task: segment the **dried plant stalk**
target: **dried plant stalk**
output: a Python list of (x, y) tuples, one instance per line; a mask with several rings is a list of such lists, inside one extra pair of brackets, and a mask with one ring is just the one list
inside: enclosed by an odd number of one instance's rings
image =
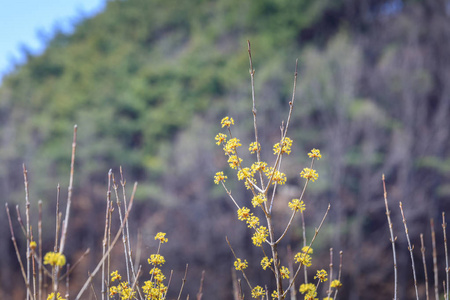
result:
[(426, 264), (425, 253), (425, 248), (423, 239), (423, 235), (422, 233), (420, 234), (421, 246), (422, 259), (424, 270), (425, 283), (426, 299), (428, 300), (429, 298), (429, 294), (428, 277), (427, 268)]
[(435, 299), (437, 300), (439, 299), (438, 278), (438, 273), (437, 258), (436, 241), (434, 225), (434, 221), (432, 218), (430, 221), (431, 228), (432, 248), (433, 265), (434, 281)]
[(418, 290), (417, 283), (416, 273), (414, 261), (413, 252), (413, 247), (411, 244), (409, 236), (409, 232), (407, 226), (406, 217), (405, 219), (404, 212), (402, 206), (402, 202), (400, 202), (399, 205), (405, 230), (406, 238), (407, 238), (408, 248), (410, 255), (412, 267), (414, 283), (415, 291), (416, 295), (416, 299), (419, 300)]
[(397, 262), (395, 245), (396, 237), (394, 239), (393, 226), (390, 216), (390, 211), (388, 206), (387, 195), (386, 187), (385, 182), (385, 177), (383, 173), (382, 178), (384, 194), (384, 197), (386, 213), (387, 218), (389, 227), (390, 234), (391, 238), (390, 239), (392, 246), (393, 255), (394, 273), (394, 300), (398, 299), (397, 295), (398, 291), (398, 281), (397, 266)]

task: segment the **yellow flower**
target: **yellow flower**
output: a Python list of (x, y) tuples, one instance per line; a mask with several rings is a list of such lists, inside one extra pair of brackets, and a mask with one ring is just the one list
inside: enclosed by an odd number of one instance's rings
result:
[(246, 178), (250, 178), (253, 177), (253, 173), (251, 169), (249, 168), (244, 168), (240, 170), (239, 170), (237, 174), (239, 180), (242, 180)]
[(294, 260), (296, 263), (300, 263), (306, 266), (306, 267), (310, 267), (312, 263), (311, 262), (311, 256), (309, 254), (300, 252), (294, 256)]
[(240, 141), (240, 140), (236, 138), (231, 138), (233, 139), (228, 140), (225, 145), (223, 149), (226, 155), (227, 154), (235, 154), (237, 147), (241, 146)]
[(47, 252), (44, 257), (44, 264), (49, 264), (52, 266), (64, 266), (66, 262), (66, 259), (64, 255), (58, 252)]
[(260, 205), (266, 201), (266, 198), (264, 194), (260, 193), (259, 194), (253, 197), (251, 203), (252, 201), (252, 205), (255, 207)]
[(221, 122), (222, 128), (226, 126), (227, 127), (229, 128), (231, 125), (234, 125), (234, 122), (233, 118), (231, 118), (227, 116), (225, 117), (221, 120)]
[(271, 295), (272, 298), (274, 299), (278, 299), (278, 292), (274, 290), (272, 294)]
[(333, 280), (331, 283), (331, 287), (334, 288), (340, 289), (338, 288), (342, 287), (342, 283), (338, 280)]
[(269, 168), (264, 171), (268, 179), (272, 178), (272, 184), (273, 184), (277, 183), (281, 185), (286, 183), (286, 175), (283, 173), (277, 170), (274, 171), (272, 167)]
[(252, 289), (252, 298), (258, 298), (265, 295), (266, 291), (261, 287), (259, 285), (257, 286), (256, 287)]
[(315, 285), (311, 283), (307, 283), (309, 284), (301, 284), (299, 289), (300, 293), (304, 294), (305, 293), (315, 293), (316, 289)]
[(267, 168), (267, 163), (265, 162), (256, 162), (252, 164), (251, 169), (254, 171), (252, 172), (261, 171), (265, 171), (266, 166)]
[(280, 273), (283, 279), (289, 279), (290, 272), (289, 269), (284, 266), (282, 266), (280, 270)]
[(300, 174), (301, 177), (307, 179), (307, 180), (311, 180), (313, 182), (318, 179), (318, 175), (319, 176), (316, 171), (316, 170), (308, 168), (304, 168), (302, 172)]
[(114, 282), (116, 280), (121, 280), (121, 275), (117, 273), (119, 272), (117, 271), (118, 270), (114, 271), (110, 274), (111, 278), (111, 282)]
[(240, 164), (242, 161), (242, 159), (237, 157), (236, 155), (231, 155), (228, 160), (228, 162), (231, 168), (233, 169), (237, 169), (237, 168)]
[(214, 177), (214, 182), (215, 184), (219, 184), (220, 182), (224, 182), (224, 184), (227, 178), (228, 177), (224, 175), (223, 172), (217, 172)]
[(163, 256), (159, 254), (152, 254), (148, 260), (148, 263), (154, 265), (154, 266), (158, 265), (161, 265), (165, 263), (165, 260)]
[(236, 269), (236, 270), (241, 271), (247, 268), (248, 266), (248, 264), (246, 260), (242, 261), (240, 260), (242, 259), (238, 258), (237, 259), (234, 263), (234, 265)]
[(226, 135), (222, 133), (218, 133), (215, 138), (217, 146), (218, 145), (222, 144), (220, 143), (225, 143), (226, 141), (227, 136)]
[(280, 146), (280, 143), (275, 144), (273, 150), (275, 155), (279, 154), (281, 150), (281, 154), (285, 153), (289, 155), (291, 151), (292, 142), (293, 142), (289, 137), (285, 137), (282, 141), (282, 146)]
[(311, 158), (317, 158), (318, 161), (321, 157), (322, 157), (319, 149), (314, 149), (316, 148), (312, 149), (310, 153), (308, 153), (308, 156)]
[(254, 228), (260, 224), (259, 222), (259, 218), (255, 216), (252, 214), (246, 219), (246, 223), (247, 223), (249, 228)]
[(56, 298), (54, 293), (49, 294), (47, 298), (47, 300), (66, 300), (66, 299), (61, 297), (60, 293), (59, 292), (56, 294)]
[(247, 207), (243, 207), (239, 209), (238, 209), (237, 213), (238, 215), (238, 219), (242, 221), (245, 220), (247, 220), (250, 216), (250, 209), (246, 208)]
[(327, 272), (323, 269), (322, 270), (318, 270), (315, 277), (314, 278), (314, 279), (318, 279), (321, 281), (319, 282), (324, 282), (328, 280), (327, 276)]
[(305, 205), (302, 199), (301, 201), (298, 199), (293, 199), (292, 201), (288, 203), (288, 205), (292, 210), (297, 211), (303, 212), (305, 209)]
[(160, 232), (158, 232), (155, 237), (155, 240), (159, 240), (161, 242), (159, 243), (164, 243), (168, 241), (167, 237), (166, 239), (165, 237), (166, 233)]
[(268, 236), (268, 230), (266, 227), (262, 226), (260, 226), (255, 232), (253, 236), (252, 237), (253, 244), (257, 246), (261, 246), (261, 245), (265, 240)]
[(249, 150), (251, 154), (252, 152), (252, 154), (259, 151), (261, 148), (260, 144), (255, 141), (256, 142), (252, 142), (249, 146)]
[(261, 261), (261, 265), (264, 270), (265, 270), (269, 267), (270, 267), (273, 261), (273, 258), (269, 259), (266, 255)]

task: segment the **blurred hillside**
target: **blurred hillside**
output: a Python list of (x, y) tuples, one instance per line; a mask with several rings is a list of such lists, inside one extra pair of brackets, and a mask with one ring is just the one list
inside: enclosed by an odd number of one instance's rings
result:
[[(333, 207), (316, 246), (324, 268), (329, 247), (344, 251), (344, 285), (340, 299), (378, 299), (393, 296), (393, 267), (381, 185), (381, 174), (385, 172), (398, 244), (401, 298), (406, 298), (413, 289), (410, 264), (397, 203), (403, 201), (412, 239), (419, 259), (419, 233), (424, 232), (427, 246), (431, 250), (429, 218), (439, 223), (441, 210), (449, 211), (450, 173), (450, 5), (449, 1), (353, 0), (246, 1), (230, 0), (204, 1), (125, 0), (108, 2), (104, 12), (80, 23), (72, 35), (56, 32), (42, 56), (28, 56), (27, 62), (6, 76), (0, 90), (0, 201), (24, 206), (22, 163), (26, 164), (29, 172), (32, 209), (37, 210), (37, 201), (42, 198), (47, 216), (53, 216), (57, 183), (67, 189), (73, 124), (78, 124), (78, 146), (76, 162), (74, 196), (67, 256), (76, 257), (88, 247), (92, 249), (100, 245), (103, 228), (107, 173), (111, 167), (118, 177), (118, 166), (123, 166), (129, 190), (133, 181), (140, 182), (130, 228), (143, 234), (143, 257), (155, 250), (153, 235), (158, 231), (166, 231), (170, 241), (163, 251), (175, 275), (176, 285), (182, 279), (186, 262), (190, 265), (187, 290), (193, 298), (198, 288), (201, 270), (205, 269), (204, 299), (231, 299), (231, 276), (232, 256), (225, 241), (226, 235), (249, 264), (259, 265), (259, 257), (249, 243), (249, 234), (235, 218), (235, 212), (224, 191), (213, 184), (212, 175), (219, 170), (229, 171), (221, 150), (213, 144), (222, 116), (231, 115), (237, 123), (236, 130), (244, 145), (252, 141), (251, 94), (246, 40), (251, 40), (255, 70), (261, 145), (267, 145), (264, 155), (271, 159), (271, 146), (279, 140), (279, 127), (286, 118), (292, 87), (295, 59), (299, 58), (299, 79), (290, 137), (294, 140), (293, 152), (284, 165), (289, 180), (281, 192), (280, 202), (296, 195), (299, 188), (298, 173), (308, 162), (306, 154), (313, 147), (320, 148), (324, 156), (318, 165), (319, 180), (308, 192), (307, 224), (316, 227), (329, 202)], [(11, 243), (5, 213), (0, 212), (0, 238), (0, 299), (10, 299), (24, 291)], [(74, 275), (72, 286), (76, 288), (99, 256), (93, 253)], [(249, 195), (237, 185), (232, 187), (234, 196), (243, 201)], [(301, 233), (292, 231), (289, 240), (293, 247), (301, 244)], [(55, 221), (48, 217), (44, 225), (51, 233)], [(438, 244), (442, 245), (442, 235), (438, 230)], [(52, 236), (50, 232), (46, 237), (50, 246)]]

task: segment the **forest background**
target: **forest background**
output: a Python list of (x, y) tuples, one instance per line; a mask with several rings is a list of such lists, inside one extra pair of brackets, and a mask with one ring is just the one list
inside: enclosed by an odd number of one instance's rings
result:
[[(234, 248), (253, 265), (260, 265), (245, 224), (236, 221), (234, 209), (225, 192), (213, 183), (213, 175), (228, 165), (214, 142), (220, 119), (226, 115), (233, 116), (243, 143), (252, 142), (251, 94), (246, 40), (252, 42), (261, 143), (272, 145), (279, 140), (279, 126), (285, 117), (291, 93), (295, 59), (299, 58), (299, 79), (291, 131), (294, 144), (286, 172), (290, 179), (280, 192), (279, 203), (287, 202), (299, 187), (298, 172), (307, 164), (306, 153), (314, 147), (321, 149), (323, 157), (318, 168), (320, 178), (308, 191), (306, 221), (310, 228), (316, 227), (329, 202), (333, 207), (315, 246), (317, 267), (327, 267), (328, 249), (344, 250), (344, 260), (341, 299), (384, 299), (393, 295), (393, 265), (380, 176), (385, 172), (397, 241), (401, 299), (413, 295), (411, 268), (397, 203), (403, 201), (416, 254), (419, 260), (419, 233), (424, 232), (426, 245), (431, 249), (429, 219), (434, 218), (439, 225), (442, 211), (449, 210), (450, 182), (450, 2), (442, 0), (429, 1), (399, 0), (278, 0), (242, 1), (238, 0), (192, 1), (125, 0), (109, 1), (101, 13), (78, 23), (73, 33), (67, 34), (57, 30), (42, 55), (27, 54), (27, 61), (4, 77), (0, 90), (0, 202), (24, 205), (22, 162), (28, 166), (31, 206), (36, 212), (38, 199), (43, 199), (45, 215), (53, 216), (57, 184), (67, 188), (73, 124), (78, 124), (78, 146), (75, 171), (73, 206), (66, 257), (76, 259), (87, 248), (96, 249), (101, 243), (108, 169), (122, 166), (128, 182), (139, 181), (134, 208), (130, 217), (133, 243), (139, 231), (142, 235), (143, 259), (158, 246), (152, 238), (157, 231), (166, 231), (170, 241), (165, 247), (166, 267), (174, 270), (174, 282), (182, 279), (186, 262), (190, 264), (186, 292), (194, 296), (198, 288), (202, 269), (206, 271), (204, 299), (232, 299), (231, 269), (233, 258), (224, 237), (232, 239)], [(24, 290), (3, 210), (0, 215), (0, 299), (23, 299)], [(73, 275), (71, 287), (77, 288), (101, 253), (93, 253), (85, 259)], [(301, 239), (300, 224), (289, 234), (289, 244), (299, 245)], [(233, 194), (240, 199), (247, 197), (245, 189), (232, 185)], [(55, 220), (47, 216), (43, 226), (51, 233)], [(249, 275), (260, 279), (266, 275), (255, 271)], [(45, 241), (51, 246), (53, 235), (48, 234)], [(441, 263), (443, 250), (440, 246), (437, 253)], [(423, 282), (423, 271), (419, 268), (419, 281)], [(443, 245), (440, 233), (437, 244)]]

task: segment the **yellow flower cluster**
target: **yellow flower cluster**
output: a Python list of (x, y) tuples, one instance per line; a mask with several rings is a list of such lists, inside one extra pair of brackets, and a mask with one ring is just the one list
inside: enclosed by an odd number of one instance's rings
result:
[(148, 260), (148, 263), (155, 266), (159, 265), (163, 265), (165, 262), (165, 260), (163, 256), (159, 254), (152, 254)]
[(223, 149), (226, 154), (235, 154), (236, 152), (237, 147), (243, 146), (240, 144), (240, 140), (236, 138), (231, 138), (233, 139), (228, 140), (225, 145)]
[(58, 292), (56, 295), (56, 297), (54, 293), (50, 293), (47, 298), (47, 300), (66, 300), (66, 299), (61, 297), (60, 293)]
[(265, 195), (261, 193), (259, 193), (259, 194), (253, 197), (251, 201), (253, 206), (256, 207), (260, 205), (266, 201), (267, 200)]
[[(152, 254), (148, 260), (148, 263), (153, 266), (149, 273), (151, 276), (151, 280), (145, 281), (143, 287), (142, 285), (142, 290), (145, 296), (144, 299), (149, 300), (165, 300), (168, 288), (163, 282), (166, 278), (161, 269), (156, 266), (160, 265), (164, 265), (165, 261), (164, 257), (158, 253), (156, 254)], [(161, 244), (162, 243), (167, 242), (166, 233), (160, 232), (155, 235), (155, 240), (159, 240)]]
[(224, 184), (227, 178), (228, 177), (224, 175), (223, 172), (217, 172), (215, 176), (214, 177), (214, 182), (215, 184), (219, 184), (220, 182), (224, 182)]
[(237, 169), (240, 164), (242, 161), (242, 160), (240, 157), (239, 159), (237, 155), (233, 155), (229, 156), (228, 162), (230, 166), (230, 168), (235, 169)]
[(227, 135), (226, 137), (226, 135), (222, 133), (218, 133), (215, 138), (217, 146), (218, 145), (219, 145), (226, 142)]
[(244, 168), (240, 170), (239, 170), (237, 174), (239, 180), (247, 179), (248, 178), (252, 178), (253, 176), (253, 171), (249, 168)]
[(313, 182), (318, 179), (318, 175), (319, 176), (316, 171), (316, 170), (308, 168), (304, 168), (300, 174), (301, 177), (307, 179), (307, 180), (311, 180)]
[(165, 295), (166, 295), (168, 289), (163, 283), (153, 282), (149, 280), (150, 281), (145, 281), (143, 286), (142, 287), (142, 291), (144, 292), (146, 300), (161, 300), (166, 299)]
[(121, 282), (116, 286), (111, 286), (110, 289), (110, 297), (112, 297), (115, 295), (119, 295), (121, 299), (122, 300), (129, 300), (134, 299), (135, 295), (136, 295), (136, 291), (135, 291), (130, 287), (128, 282)]
[(282, 266), (280, 270), (280, 273), (283, 279), (289, 279), (290, 272), (289, 269), (284, 266)]
[(268, 230), (266, 227), (262, 226), (260, 226), (255, 232), (252, 237), (252, 240), (254, 245), (259, 247), (265, 240), (268, 236), (269, 235)]
[(121, 276), (118, 272), (117, 270), (115, 271), (114, 271), (110, 274), (111, 278), (112, 283), (113, 282), (117, 280), (121, 280)]
[(324, 282), (328, 280), (327, 276), (328, 276), (326, 271), (323, 268), (322, 270), (318, 270), (315, 277), (314, 278), (314, 279), (318, 279), (321, 281), (319, 282)]
[(303, 200), (295, 199), (294, 199), (288, 203), (288, 205), (292, 210), (297, 211), (303, 212), (305, 209), (306, 208), (304, 203)]
[(240, 258), (236, 258), (238, 259), (234, 262), (234, 265), (236, 269), (236, 270), (241, 271), (247, 268), (248, 266), (248, 264), (246, 260), (242, 261)]
[(294, 260), (296, 263), (300, 263), (305, 266), (308, 267), (310, 267), (312, 263), (311, 260), (312, 260), (311, 256), (308, 253), (300, 252), (294, 256)]
[(253, 215), (254, 214), (250, 212), (250, 209), (245, 206), (237, 210), (238, 218), (239, 220), (244, 221), (247, 223), (249, 228), (253, 228), (259, 225), (259, 218)]
[(158, 267), (153, 267), (152, 270), (150, 270), (149, 274), (152, 275), (153, 275), (154, 280), (159, 282), (163, 282), (164, 278), (165, 280), (166, 278), (162, 272), (161, 269), (157, 268)]
[(161, 242), (159, 243), (164, 243), (168, 241), (167, 237), (166, 239), (165, 237), (166, 233), (160, 232), (156, 234), (155, 239), (155, 240), (159, 240)]
[(280, 143), (275, 144), (273, 150), (275, 155), (278, 155), (281, 151), (281, 155), (285, 153), (289, 155), (291, 151), (291, 147), (293, 142), (289, 137), (286, 137), (282, 139), (281, 145), (280, 147)]
[(259, 151), (261, 148), (260, 144), (255, 141), (255, 142), (250, 143), (249, 148), (250, 153), (252, 153), (252, 154)]
[(342, 287), (342, 283), (338, 280), (333, 280), (331, 283), (331, 287), (333, 288), (340, 289), (338, 288)]
[(315, 298), (317, 295), (316, 287), (315, 285), (311, 283), (306, 283), (308, 284), (301, 284), (299, 289), (300, 293), (305, 294), (305, 298), (303, 299), (315, 299)]
[(44, 264), (49, 264), (52, 266), (64, 266), (66, 262), (66, 259), (64, 255), (58, 252), (47, 252), (44, 257)]
[(251, 169), (254, 171), (252, 172), (261, 171), (265, 171), (266, 167), (267, 167), (267, 163), (265, 162), (256, 162), (252, 164)]
[(258, 298), (265, 295), (266, 291), (260, 286), (259, 285), (257, 286), (256, 287), (252, 289), (252, 298)]
[(274, 290), (271, 295), (272, 298), (274, 299), (278, 299), (278, 292)]
[(282, 185), (286, 183), (286, 175), (283, 173), (277, 170), (275, 170), (271, 167), (270, 167), (266, 169), (265, 168), (265, 173), (268, 179), (272, 178), (272, 184), (276, 184), (275, 183)]
[(317, 149), (313, 148), (309, 154), (308, 152), (308, 156), (311, 158), (317, 158), (318, 161), (321, 157), (322, 157), (319, 149)]
[(270, 267), (273, 262), (273, 258), (270, 258), (270, 260), (267, 256), (263, 256), (265, 257), (261, 260), (261, 265), (264, 270), (265, 270), (269, 267)]
[(233, 118), (227, 116), (225, 117), (221, 120), (221, 123), (223, 129), (225, 126), (229, 128), (232, 125), (234, 125), (234, 121)]

